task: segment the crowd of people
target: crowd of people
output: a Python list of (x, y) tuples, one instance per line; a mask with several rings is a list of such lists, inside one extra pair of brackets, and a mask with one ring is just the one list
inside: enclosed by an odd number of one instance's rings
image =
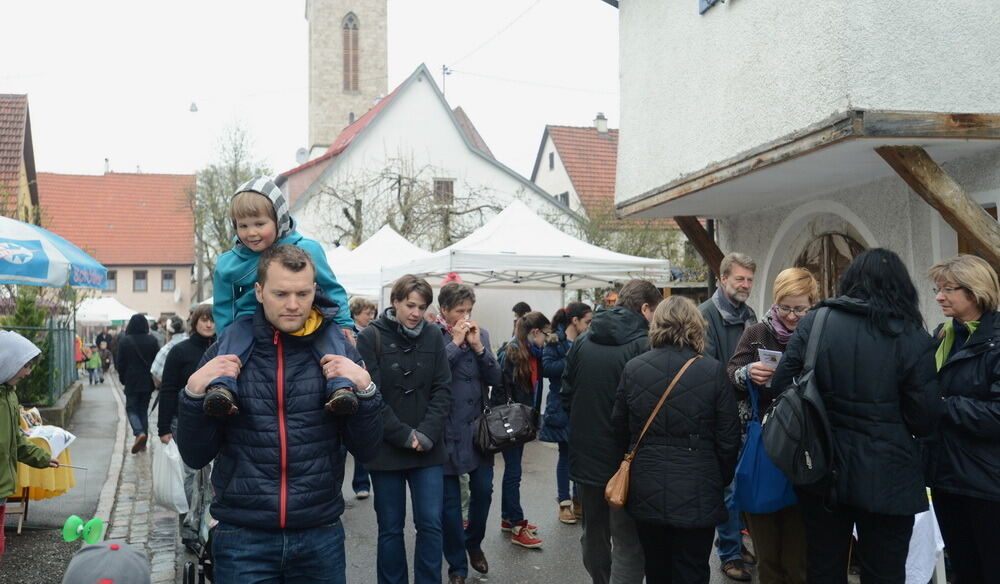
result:
[[(802, 268), (785, 268), (772, 283), (772, 302), (761, 321), (747, 302), (755, 285), (756, 263), (739, 252), (724, 256), (714, 294), (699, 306), (683, 296), (668, 296), (648, 280), (630, 280), (617, 292), (616, 305), (596, 308), (574, 301), (550, 316), (517, 302), (513, 331), (498, 343), (474, 318), (475, 288), (450, 277), (436, 295), (426, 280), (407, 274), (393, 284), (384, 310), (362, 297), (348, 300), (318, 244), (299, 235), (278, 188), (264, 177), (242, 185), (230, 206), (238, 241), (220, 260), (214, 283), (215, 304), (196, 306), (186, 323), (176, 316), (158, 323), (164, 339), (156, 339), (143, 315), (134, 316), (121, 336), (95, 339), (97, 371), (107, 371), (100, 350), (112, 348), (138, 453), (147, 445), (149, 396), (159, 387), (158, 436), (165, 444), (174, 439), (191, 470), (212, 464), (214, 581), (346, 581), (342, 486), (347, 453), (354, 457), (353, 491), (359, 500), (373, 495), (378, 528), (376, 572), (379, 583), (439, 582), (444, 570), (452, 584), (491, 570), (483, 546), (493, 501), (494, 457), (477, 447), (476, 431), (484, 410), (520, 403), (540, 414), (540, 440), (557, 445), (553, 512), (563, 524), (582, 523), (581, 560), (593, 583), (708, 583), (713, 546), (726, 578), (750, 582), (752, 564), (761, 583), (846, 583), (853, 533), (862, 582), (903, 582), (914, 515), (926, 510), (931, 493), (956, 583), (989, 582), (1000, 517), (1000, 289), (995, 271), (979, 257), (963, 255), (935, 264), (927, 277), (946, 323), (928, 333), (911, 276), (896, 254), (883, 248), (864, 251), (843, 271), (835, 297), (822, 299), (814, 276)], [(794, 500), (770, 513), (749, 512), (737, 503), (735, 473), (750, 421), (758, 419), (804, 368), (818, 311), (827, 313), (812, 371), (833, 427), (835, 471), (819, 483), (795, 489)], [(544, 544), (520, 502), (524, 443), (503, 450), (498, 526), (514, 546), (535, 550)], [(605, 488), (628, 452), (633, 454), (628, 501), (620, 508), (606, 501)], [(0, 371), (12, 386), (38, 352), (20, 350)], [(0, 448), (7, 459), (49, 465), (38, 453), (11, 443)], [(405, 549), (408, 491), (416, 534), (412, 556)]]

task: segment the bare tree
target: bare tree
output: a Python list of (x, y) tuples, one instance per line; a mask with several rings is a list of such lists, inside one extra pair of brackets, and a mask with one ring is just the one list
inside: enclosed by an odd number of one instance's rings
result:
[(237, 188), (247, 180), (261, 174), (269, 174), (269, 169), (253, 157), (251, 152), (252, 142), (246, 130), (238, 125), (227, 129), (219, 141), (217, 161), (197, 172), (195, 189), (187, 195), (194, 219), (196, 252), (195, 289), (195, 301), (203, 300), (205, 294), (203, 283), (214, 270), (218, 257), (233, 246), (234, 231), (229, 209), (230, 201)]

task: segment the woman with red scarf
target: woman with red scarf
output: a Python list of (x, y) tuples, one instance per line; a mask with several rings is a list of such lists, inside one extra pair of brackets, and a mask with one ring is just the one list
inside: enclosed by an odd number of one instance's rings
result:
[[(505, 403), (509, 400), (539, 409), (542, 389), (542, 353), (548, 336), (551, 332), (550, 322), (541, 312), (528, 312), (516, 322), (515, 337), (507, 346), (504, 354), (501, 358), (502, 385), (493, 389), (490, 402), (496, 405)], [(543, 541), (535, 536), (535, 527), (526, 520), (520, 503), (521, 461), (523, 454), (523, 444), (502, 452), (505, 465), (502, 482), (501, 505), (501, 531), (510, 531), (512, 544), (528, 548), (540, 548)]]

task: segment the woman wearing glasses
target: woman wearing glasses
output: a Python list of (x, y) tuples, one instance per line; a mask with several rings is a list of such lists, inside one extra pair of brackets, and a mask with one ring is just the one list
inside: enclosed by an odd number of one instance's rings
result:
[(996, 582), (997, 573), (992, 561), (1000, 546), (1000, 461), (1000, 319), (997, 314), (1000, 291), (997, 275), (986, 261), (972, 255), (960, 255), (934, 265), (928, 274), (934, 283), (935, 299), (947, 320), (937, 331), (938, 348), (935, 355), (945, 412), (938, 430), (928, 444), (926, 478), (931, 487), (936, 514), (957, 582)]
[[(774, 367), (759, 360), (759, 349), (783, 352), (800, 320), (818, 299), (818, 283), (808, 270), (801, 268), (789, 268), (779, 273), (774, 283), (773, 304), (763, 321), (746, 327), (727, 368), (728, 376), (741, 400), (748, 400), (748, 382), (753, 384), (759, 397), (758, 410), (762, 416), (767, 410), (776, 392), (764, 391), (774, 372)], [(806, 558), (805, 535), (798, 504), (771, 513), (746, 515), (758, 562), (758, 576), (762, 584), (784, 583), (793, 584), (806, 583)], [(741, 407), (741, 421), (744, 427), (750, 418), (750, 411)]]

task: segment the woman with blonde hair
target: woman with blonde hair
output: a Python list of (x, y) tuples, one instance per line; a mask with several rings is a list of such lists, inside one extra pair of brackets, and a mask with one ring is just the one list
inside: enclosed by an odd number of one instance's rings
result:
[(996, 581), (997, 576), (990, 560), (1000, 547), (1000, 456), (1000, 320), (997, 315), (1000, 296), (997, 274), (985, 260), (971, 255), (960, 255), (934, 265), (928, 273), (934, 284), (935, 299), (948, 320), (936, 330), (938, 346), (935, 357), (945, 412), (937, 431), (928, 442), (925, 475), (932, 490), (934, 507), (957, 582), (968, 583)]
[(630, 360), (625, 366), (617, 392), (612, 421), (621, 455), (635, 442), (664, 392), (684, 365), (694, 358), (652, 421), (632, 462), (627, 511), (635, 521), (645, 555), (645, 575), (647, 584), (670, 582), (708, 583), (710, 579), (709, 559), (716, 525), (726, 520), (728, 513), (723, 497), (723, 489), (733, 478), (740, 442), (739, 425), (735, 399), (723, 364), (710, 357), (701, 356), (705, 343), (705, 321), (692, 301), (681, 296), (671, 296), (659, 304), (653, 314), (649, 335), (650, 351)]
[[(775, 368), (760, 361), (758, 349), (783, 352), (800, 320), (818, 300), (818, 283), (808, 270), (801, 268), (788, 268), (779, 273), (774, 282), (773, 303), (763, 321), (746, 327), (728, 364), (727, 373), (738, 396), (747, 401), (751, 388), (757, 396), (758, 419), (766, 412), (776, 392), (767, 386)], [(770, 513), (746, 513), (746, 519), (758, 561), (758, 576), (761, 584), (804, 584), (806, 580), (806, 556), (805, 531), (798, 505), (794, 504)], [(741, 408), (741, 421), (744, 427), (753, 413), (747, 408)]]

